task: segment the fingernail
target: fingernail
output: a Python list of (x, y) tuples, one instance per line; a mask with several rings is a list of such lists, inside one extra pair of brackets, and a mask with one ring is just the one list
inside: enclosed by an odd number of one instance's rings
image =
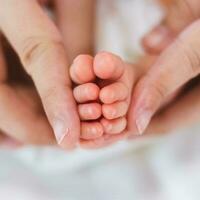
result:
[(143, 111), (145, 112), (140, 112), (140, 113), (136, 119), (136, 124), (139, 134), (142, 135), (149, 124), (150, 121), (152, 116), (152, 113), (147, 111)]
[(63, 121), (56, 121), (55, 125), (54, 123), (54, 128), (53, 126), (55, 136), (58, 143), (59, 144), (61, 144), (67, 134), (68, 134), (69, 130), (69, 129), (65, 127), (65, 125)]

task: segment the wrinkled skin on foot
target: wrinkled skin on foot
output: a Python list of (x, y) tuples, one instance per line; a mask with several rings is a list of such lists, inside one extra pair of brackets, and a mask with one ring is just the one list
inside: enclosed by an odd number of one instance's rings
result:
[[(104, 52), (98, 54), (94, 58), (87, 55), (81, 55), (76, 58), (70, 70), (71, 78), (76, 84), (74, 90), (74, 96), (77, 102), (79, 113), (81, 120), (81, 138), (80, 143), (83, 148), (88, 148), (92, 149), (104, 147), (115, 143), (119, 141), (130, 137), (135, 139), (140, 138), (138, 127), (135, 120), (134, 110), (135, 106), (134, 102), (137, 97), (140, 80), (151, 68), (155, 64), (157, 57), (148, 56), (144, 58), (136, 65), (125, 64), (119, 57), (109, 53)], [(166, 133), (178, 128), (189, 125), (200, 119), (200, 115), (195, 111), (200, 109), (200, 102), (196, 99), (198, 91), (198, 80), (197, 82), (188, 84), (175, 92), (169, 95), (163, 101), (160, 105), (159, 109), (151, 120), (149, 125), (145, 131), (143, 136), (154, 134)], [(128, 93), (124, 96), (125, 93), (119, 93), (125, 91), (122, 87), (118, 85), (119, 81), (125, 85), (128, 89)], [(118, 101), (118, 99), (113, 100), (113, 96), (118, 98), (122, 96), (127, 99)], [(194, 88), (194, 93), (191, 93), (187, 88)], [(187, 114), (187, 118), (182, 114), (183, 110)], [(112, 67), (115, 69), (113, 73)], [(109, 68), (106, 66), (112, 66)]]

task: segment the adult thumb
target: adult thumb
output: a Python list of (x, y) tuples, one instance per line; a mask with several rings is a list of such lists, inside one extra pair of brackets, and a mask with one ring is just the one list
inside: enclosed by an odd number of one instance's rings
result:
[(142, 41), (143, 46), (145, 50), (149, 53), (158, 54), (170, 44), (178, 34), (182, 31), (189, 25), (200, 17), (200, 4), (199, 0), (171, 0), (166, 2), (165, 5), (166, 13), (165, 17), (160, 24), (153, 28), (150, 32), (145, 35)]
[(134, 92), (133, 102), (132, 106), (130, 110), (130, 116), (131, 126), (136, 124), (136, 127), (141, 134), (144, 132), (154, 114), (156, 113), (164, 101), (172, 94), (184, 85), (190, 80), (200, 74), (200, 41), (199, 37), (200, 31), (200, 19), (191, 25), (177, 37), (177, 39), (160, 55), (155, 63), (143, 77), (139, 81)]

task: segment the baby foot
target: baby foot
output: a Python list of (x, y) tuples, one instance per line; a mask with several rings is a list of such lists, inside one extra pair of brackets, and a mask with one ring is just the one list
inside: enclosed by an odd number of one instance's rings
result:
[(74, 89), (74, 96), (78, 104), (78, 110), (81, 121), (81, 146), (93, 148), (105, 146), (118, 140), (126, 136), (123, 133), (127, 125), (126, 115), (129, 107), (132, 93), (132, 89), (136, 79), (136, 75), (132, 66), (123, 62), (119, 57), (110, 53), (102, 52), (93, 57), (86, 55), (81, 55), (76, 58), (70, 70), (71, 79), (78, 85)]
[(100, 90), (98, 86), (91, 82), (94, 82), (96, 77), (95, 76), (93, 69), (93, 57), (88, 55), (79, 55), (74, 61), (70, 69), (70, 73), (72, 81), (77, 84), (73, 91), (76, 102), (77, 100), (78, 106), (78, 110), (81, 122), (81, 133), (80, 138), (83, 139), (87, 140), (94, 139), (101, 137), (103, 134), (103, 128), (99, 120), (98, 120), (102, 114), (101, 108), (101, 104), (98, 102), (99, 94)]

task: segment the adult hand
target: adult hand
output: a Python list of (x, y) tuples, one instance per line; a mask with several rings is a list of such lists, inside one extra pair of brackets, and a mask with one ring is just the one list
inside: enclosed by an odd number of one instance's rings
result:
[(165, 17), (160, 24), (155, 27), (143, 38), (142, 43), (145, 49), (148, 53), (155, 54), (159, 53), (170, 44), (172, 43), (178, 34), (182, 31), (189, 25), (200, 17), (200, 5), (199, 0), (160, 0), (162, 4), (165, 4), (163, 6), (166, 11), (166, 15)]
[(1, 71), (0, 82), (1, 82), (0, 89), (0, 110), (1, 108), (0, 117), (0, 142), (1, 146), (5, 146), (14, 147), (25, 144), (44, 145), (48, 145), (55, 144), (55, 139), (51, 128), (41, 105), (41, 103), (36, 91), (29, 77), (25, 74), (20, 65), (19, 61), (14, 53), (2, 39), (1, 41), (4, 47), (5, 48), (0, 48), (0, 67)]
[[(163, 102), (171, 95), (191, 80), (199, 75), (200, 71), (200, 42), (199, 38), (200, 30), (200, 20), (198, 19), (182, 31), (172, 43), (169, 47), (164, 50), (159, 57), (156, 62), (149, 70), (140, 80), (137, 85), (135, 90), (133, 99), (134, 99), (130, 113), (131, 122), (130, 127), (133, 129), (137, 127), (138, 131), (142, 134), (146, 129), (151, 119), (158, 110)], [(165, 112), (164, 117), (164, 121), (167, 121), (174, 125), (179, 123), (181, 118), (183, 120), (183, 115), (189, 119), (199, 119), (199, 109), (199, 93), (198, 95), (199, 84), (196, 84), (194, 90), (189, 89), (189, 93), (185, 93), (185, 95), (175, 103), (173, 107), (169, 108), (169, 110)]]
[[(79, 120), (71, 90), (71, 83), (68, 74), (68, 63), (62, 39), (57, 29), (53, 23), (48, 17), (37, 2), (24, 0), (20, 1), (14, 0), (4, 0), (1, 2), (0, 13), (0, 27), (3, 33), (8, 39), (17, 53), (25, 69), (33, 80), (41, 99), (49, 121), (54, 130), (55, 135), (59, 144), (65, 148), (74, 146), (79, 138)], [(3, 96), (8, 93), (11, 88), (6, 82), (6, 78), (2, 78), (1, 84), (2, 90), (5, 92)], [(6, 68), (5, 64), (1, 64), (1, 71), (6, 72)], [(15, 120), (19, 120), (21, 118), (16, 117)]]
[[(199, 122), (200, 118), (200, 100), (199, 102), (200, 97), (199, 93), (200, 83), (200, 78), (198, 77), (193, 79), (187, 84), (182, 87), (177, 91), (169, 95), (164, 99), (159, 108), (151, 120), (145, 132), (144, 136), (151, 134), (159, 134), (168, 133), (174, 131), (178, 129), (184, 128)], [(133, 114), (134, 107), (134, 98), (132, 104), (128, 119), (128, 130), (127, 134), (132, 138), (136, 139), (138, 136), (138, 131)], [(138, 63), (137, 67), (145, 67), (145, 71), (142, 76), (145, 77), (145, 74), (150, 70), (152, 65), (156, 62), (158, 56), (146, 56)], [(140, 80), (141, 76), (137, 78)]]
[[(167, 14), (164, 20), (149, 33), (144, 37), (143, 42), (144, 47), (148, 53), (159, 53), (172, 43), (178, 34), (182, 31), (189, 25), (200, 17), (200, 4), (198, 0), (173, 0), (175, 1), (162, 0), (167, 8)], [(149, 133), (149, 132), (153, 133), (160, 132), (158, 133), (168, 132), (174, 129), (181, 127), (186, 126), (192, 123), (198, 122), (200, 120), (200, 116), (198, 111), (200, 110), (199, 93), (199, 78), (197, 78), (191, 82), (187, 86), (187, 90), (183, 90), (184, 94), (179, 95), (175, 100), (165, 108), (155, 115), (153, 119), (152, 119), (146, 132)]]

